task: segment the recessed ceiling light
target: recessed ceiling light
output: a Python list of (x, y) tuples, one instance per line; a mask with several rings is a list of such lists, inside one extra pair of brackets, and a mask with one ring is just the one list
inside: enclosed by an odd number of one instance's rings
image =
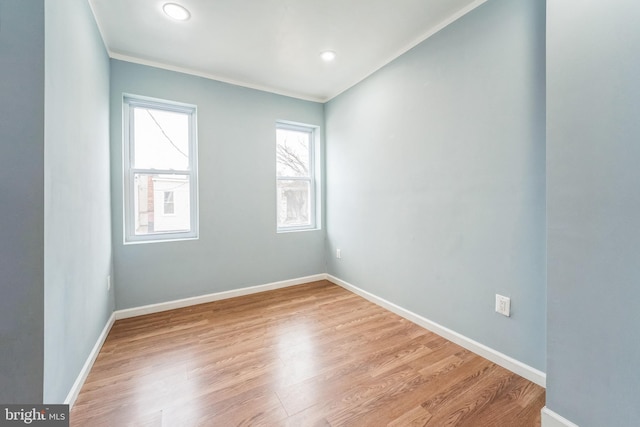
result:
[(174, 19), (182, 21), (188, 20), (190, 17), (190, 13), (187, 9), (180, 5), (175, 3), (167, 3), (163, 5), (163, 10), (165, 14)]
[(336, 56), (336, 54), (334, 51), (328, 50), (326, 51), (321, 52), (320, 56), (324, 61), (329, 62), (334, 60)]

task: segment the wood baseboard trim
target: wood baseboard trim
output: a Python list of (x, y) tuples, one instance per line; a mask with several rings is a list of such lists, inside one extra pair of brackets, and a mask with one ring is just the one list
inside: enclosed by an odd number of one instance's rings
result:
[(283, 288), (326, 279), (326, 274), (317, 274), (309, 276), (265, 284), (209, 294), (176, 300), (115, 311), (116, 320), (170, 310), (220, 300)]
[(70, 408), (72, 408), (87, 377), (109, 333), (115, 321), (115, 313), (112, 313), (105, 325), (94, 346), (88, 356), (87, 359), (70, 390), (64, 401), (64, 404), (68, 404)]
[(570, 421), (544, 406), (541, 411), (541, 427), (578, 427), (578, 425)]
[(355, 293), (380, 306), (449, 340), (495, 363), (525, 378), (542, 387), (546, 387), (546, 374), (534, 368), (459, 333), (401, 307), (382, 298), (361, 289), (332, 275), (327, 275), (326, 279), (350, 291)]

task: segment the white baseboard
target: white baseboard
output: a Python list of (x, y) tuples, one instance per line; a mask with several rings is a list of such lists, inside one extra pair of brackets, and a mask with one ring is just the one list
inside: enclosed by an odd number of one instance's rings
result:
[(328, 279), (326, 274), (315, 275), (261, 285), (244, 288), (166, 302), (121, 310), (113, 312), (89, 355), (84, 365), (66, 398), (64, 403), (73, 406), (84, 383), (104, 343), (108, 334), (116, 320), (178, 308), (245, 295), (298, 285), (315, 281)]
[(541, 411), (541, 427), (578, 427), (578, 425), (570, 421), (544, 406)]
[(326, 274), (319, 274), (299, 278), (243, 288), (204, 295), (137, 307), (115, 311), (116, 320), (170, 310), (220, 300), (241, 296), (272, 290), (283, 288), (326, 279)]
[[(194, 305), (298, 285), (321, 280), (328, 280), (360, 296), (461, 346), (543, 387), (546, 385), (546, 374), (525, 364), (458, 333), (348, 283), (331, 275), (325, 274), (318, 274), (309, 276), (288, 280), (199, 296), (115, 311), (110, 317), (67, 396), (64, 402), (72, 407), (88, 375), (111, 328), (116, 320), (175, 309)], [(578, 427), (549, 410), (545, 407), (542, 412), (543, 422), (542, 427)], [(550, 424), (562, 420), (566, 424)], [(545, 418), (549, 419), (549, 424), (544, 423)]]
[(83, 385), (104, 343), (109, 332), (115, 321), (115, 315), (112, 313), (97, 340), (79, 374), (64, 401), (64, 404), (68, 404), (72, 408)]
[(459, 345), (505, 368), (543, 387), (546, 387), (546, 375), (545, 373), (523, 363), (485, 345), (471, 339), (459, 333), (401, 307), (375, 295), (361, 289), (338, 278), (327, 274), (326, 279), (352, 292), (357, 294), (374, 303)]

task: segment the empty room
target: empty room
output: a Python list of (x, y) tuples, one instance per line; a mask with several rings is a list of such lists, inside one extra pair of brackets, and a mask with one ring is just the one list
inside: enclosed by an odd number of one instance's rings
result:
[(0, 273), (0, 425), (145, 426), (637, 426), (640, 415), (640, 226), (640, 5), (633, 1), (511, 0), (0, 0)]

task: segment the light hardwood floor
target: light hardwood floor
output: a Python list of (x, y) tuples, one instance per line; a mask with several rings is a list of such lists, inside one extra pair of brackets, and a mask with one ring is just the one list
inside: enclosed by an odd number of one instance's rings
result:
[(72, 426), (336, 426), (493, 426), (524, 427), (540, 425), (540, 413), (545, 397), (544, 389), (326, 280), (303, 285), (138, 317), (116, 321), (71, 412)]

